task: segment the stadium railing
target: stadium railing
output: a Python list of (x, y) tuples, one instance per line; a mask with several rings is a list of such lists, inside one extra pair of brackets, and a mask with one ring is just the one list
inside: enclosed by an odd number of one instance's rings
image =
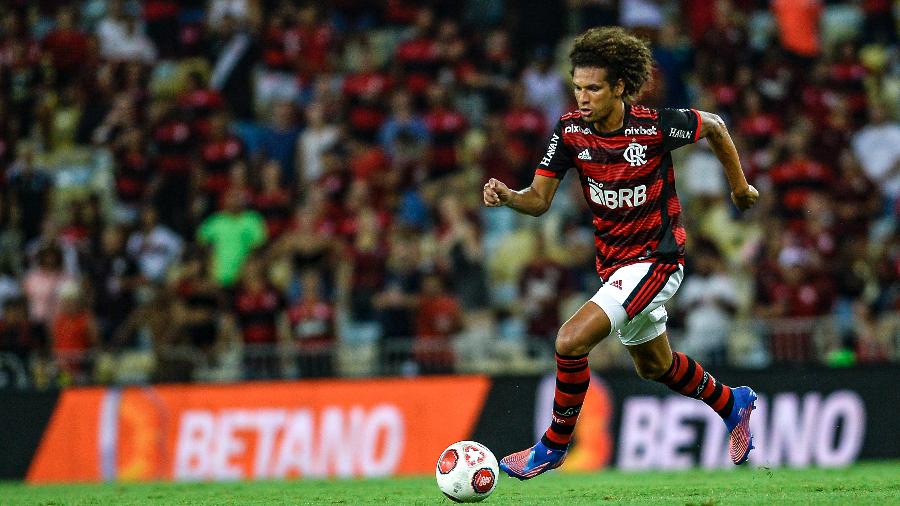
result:
[[(361, 340), (344, 339), (329, 346), (305, 347), (282, 344), (225, 343), (214, 349), (204, 350), (186, 345), (161, 345), (148, 349), (129, 349), (114, 351), (60, 352), (24, 360), (15, 354), (0, 352), (0, 387), (15, 388), (100, 384), (138, 384), (156, 382), (232, 382), (246, 380), (340, 377), (407, 376), (456, 373), (523, 374), (546, 372), (553, 368), (553, 344), (548, 338), (526, 337), (507, 339), (463, 335), (450, 339), (388, 338)], [(897, 361), (900, 341), (900, 312), (871, 325), (856, 325), (835, 317), (778, 319), (743, 321), (736, 324), (727, 342), (729, 365), (741, 368), (761, 368), (769, 366), (827, 364), (836, 351), (854, 349), (854, 359), (860, 362)], [(623, 348), (608, 340), (595, 352), (597, 360), (591, 362), (596, 369), (628, 368), (631, 364)], [(676, 328), (669, 333), (674, 347), (679, 348), (682, 332)]]

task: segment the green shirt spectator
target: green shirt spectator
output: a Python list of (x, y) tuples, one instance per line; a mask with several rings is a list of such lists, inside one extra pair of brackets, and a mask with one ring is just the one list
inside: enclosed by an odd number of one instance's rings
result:
[(229, 191), (225, 197), (225, 209), (210, 216), (202, 223), (198, 232), (198, 238), (200, 242), (211, 246), (213, 276), (217, 282), (226, 287), (233, 285), (237, 281), (241, 269), (250, 253), (257, 247), (263, 244), (267, 236), (265, 222), (259, 213), (244, 208), (243, 195), (238, 191)]

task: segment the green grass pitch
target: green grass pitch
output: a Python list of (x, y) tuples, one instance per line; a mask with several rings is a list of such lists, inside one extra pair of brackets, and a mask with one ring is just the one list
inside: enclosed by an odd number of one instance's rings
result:
[[(485, 501), (484, 505), (565, 505), (630, 504), (665, 505), (797, 504), (810, 505), (833, 504), (876, 504), (880, 506), (900, 503), (900, 460), (875, 463), (866, 463), (843, 469), (785, 469), (743, 468), (726, 471), (703, 471), (627, 473), (612, 471), (590, 474), (570, 474), (550, 473), (525, 483), (503, 477), (493, 495)], [(277, 505), (453, 505), (441, 495), (432, 477), (370, 480), (311, 480), (268, 482), (117, 484), (31, 486), (9, 482), (0, 484), (0, 505), (124, 505), (175, 504), (196, 506), (268, 504)]]

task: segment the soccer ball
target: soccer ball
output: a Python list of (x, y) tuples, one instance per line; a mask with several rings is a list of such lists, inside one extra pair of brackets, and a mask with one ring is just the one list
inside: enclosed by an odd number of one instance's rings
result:
[(480, 443), (472, 441), (460, 441), (451, 445), (441, 453), (436, 465), (436, 480), (441, 491), (450, 499), (456, 502), (479, 502), (490, 496), (496, 486), (499, 471), (497, 459), (489, 449)]

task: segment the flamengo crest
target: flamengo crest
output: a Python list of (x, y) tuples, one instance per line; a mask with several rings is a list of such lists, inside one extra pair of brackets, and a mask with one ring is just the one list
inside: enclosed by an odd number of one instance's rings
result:
[(625, 160), (629, 162), (632, 167), (638, 166), (646, 164), (646, 154), (647, 146), (642, 145), (635, 142), (631, 142), (623, 153)]

